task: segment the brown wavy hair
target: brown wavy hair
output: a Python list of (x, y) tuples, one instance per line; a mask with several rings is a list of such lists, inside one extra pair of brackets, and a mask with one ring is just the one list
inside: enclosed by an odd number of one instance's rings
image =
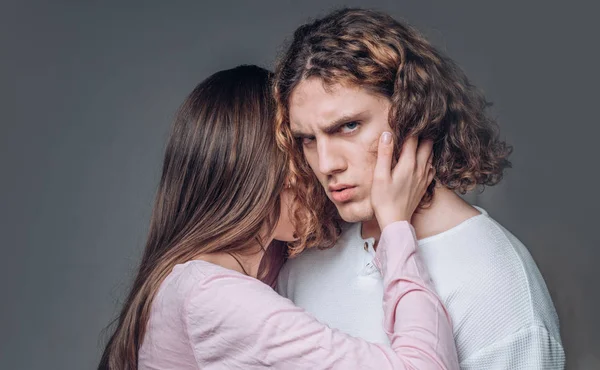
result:
[[(134, 283), (118, 318), (116, 328), (105, 348), (98, 369), (123, 370), (137, 369), (138, 352), (144, 338), (153, 300), (162, 282), (175, 266), (193, 259), (202, 253), (248, 253), (255, 243), (264, 245), (261, 232), (266, 224), (271, 231), (277, 223), (280, 210), (280, 195), (285, 185), (287, 156), (277, 148), (274, 136), (274, 102), (271, 92), (271, 73), (257, 66), (241, 66), (236, 68), (215, 73), (197, 86), (183, 103), (175, 119), (166, 150), (161, 177), (152, 214), (148, 239)], [(273, 286), (285, 255), (285, 245), (276, 241), (266, 250), (259, 267), (259, 279)]]
[(320, 78), (327, 87), (336, 84), (359, 87), (390, 100), (389, 124), (392, 129), (397, 156), (405, 138), (413, 135), (434, 141), (434, 164), (436, 176), (422, 201), (422, 207), (431, 201), (435, 185), (439, 184), (463, 194), (479, 186), (494, 185), (501, 180), (504, 170), (512, 165), (508, 160), (512, 148), (499, 138), (497, 122), (488, 115), (487, 108), (491, 105), (454, 62), (435, 48), (415, 29), (381, 12), (359, 9), (342, 9), (298, 28), (286, 50), (277, 62), (274, 84), (274, 93), (277, 104), (276, 121), (277, 143), (290, 154), (291, 176), (299, 209), (295, 216), (296, 228), (299, 240), (290, 247), (290, 256), (297, 254), (305, 248), (316, 247), (326, 248), (333, 245), (340, 233), (340, 219), (334, 206), (329, 200), (304, 158), (301, 144), (294, 139), (290, 129), (288, 107), (291, 94), (301, 81), (311, 78)]

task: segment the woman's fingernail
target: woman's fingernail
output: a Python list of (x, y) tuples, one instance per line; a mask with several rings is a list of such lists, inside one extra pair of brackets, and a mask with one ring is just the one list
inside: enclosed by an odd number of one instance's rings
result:
[(391, 143), (392, 137), (391, 133), (389, 132), (384, 132), (381, 137), (381, 141), (383, 144), (387, 144)]

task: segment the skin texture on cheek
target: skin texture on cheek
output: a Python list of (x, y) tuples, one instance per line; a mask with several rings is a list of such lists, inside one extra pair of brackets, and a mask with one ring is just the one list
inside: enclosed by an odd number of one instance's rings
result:
[(382, 132), (389, 129), (387, 121), (375, 120), (370, 120), (361, 126), (361, 130), (349, 144), (347, 152), (348, 171), (352, 178), (354, 184), (358, 186), (359, 191), (355, 201), (344, 204), (336, 204), (341, 217), (348, 222), (357, 222), (368, 221), (374, 218), (374, 212), (371, 204), (370, 195), (373, 178), (373, 173), (376, 162), (377, 150), (379, 138)]
[[(368, 221), (374, 217), (370, 199), (370, 195), (373, 173), (376, 161), (377, 145), (379, 137), (383, 131), (390, 130), (388, 123), (389, 100), (359, 87), (339, 85), (330, 86), (325, 90), (321, 81), (313, 78), (301, 82), (292, 93), (290, 101), (290, 122), (293, 130), (311, 138), (303, 151), (309, 165), (328, 195), (330, 200), (335, 204), (341, 217), (348, 222)], [(334, 202), (328, 188), (339, 184), (352, 185), (357, 188), (349, 202)], [(353, 125), (344, 127), (345, 122)], [(341, 127), (334, 122), (341, 122)]]
[[(374, 168), (376, 160), (377, 139), (373, 140), (372, 136), (378, 138), (379, 134), (370, 132), (372, 128), (365, 128), (365, 131), (358, 134), (357, 137), (347, 143), (343, 154), (347, 163), (347, 170), (338, 175), (334, 175), (331, 177), (337, 177), (336, 181), (357, 186), (356, 195), (352, 201), (344, 203), (338, 203), (329, 198), (336, 206), (341, 217), (348, 222), (357, 222), (370, 220), (375, 216), (371, 205), (370, 194)], [(318, 175), (319, 181), (326, 190), (329, 185), (329, 176), (320, 174), (317, 166), (318, 160), (314, 161), (309, 161), (310, 166)]]

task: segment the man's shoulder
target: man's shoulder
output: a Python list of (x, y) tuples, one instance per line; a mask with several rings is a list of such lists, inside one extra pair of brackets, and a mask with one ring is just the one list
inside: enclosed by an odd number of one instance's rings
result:
[[(521, 241), (487, 214), (483, 209), (479, 208), (482, 213), (470, 218), (450, 229), (433, 236), (419, 240), (419, 247), (426, 260), (439, 260), (453, 268), (476, 267), (487, 269), (491, 266), (501, 265), (504, 269), (515, 269), (520, 270), (524, 264), (528, 264), (533, 261), (527, 249)], [(466, 261), (470, 262), (465, 266)]]
[(434, 279), (444, 284), (443, 280), (454, 285), (456, 289), (460, 288), (467, 294), (476, 294), (480, 290), (492, 290), (503, 293), (519, 294), (526, 298), (533, 285), (543, 281), (536, 264), (531, 255), (523, 243), (484, 211), (479, 215), (471, 218), (457, 226), (440, 234), (420, 241), (420, 251)]
[[(424, 240), (420, 247), (421, 252), (437, 289), (453, 317), (453, 324), (470, 335), (457, 337), (457, 344), (460, 350), (467, 352), (490, 344), (526, 327), (539, 325), (545, 327), (558, 338), (558, 318), (543, 278), (534, 260), (522, 242), (485, 212), (478, 216), (475, 216), (454, 228), (429, 240)], [(469, 343), (479, 337), (480, 343)]]

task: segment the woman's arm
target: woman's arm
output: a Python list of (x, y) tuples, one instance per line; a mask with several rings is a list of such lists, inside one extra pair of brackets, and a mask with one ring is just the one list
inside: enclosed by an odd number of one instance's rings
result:
[(199, 368), (206, 369), (255, 369), (268, 367), (278, 369), (458, 369), (456, 352), (449, 318), (445, 309), (433, 290), (431, 281), (416, 252), (416, 241), (412, 227), (406, 222), (395, 222), (384, 229), (376, 255), (376, 263), (383, 275), (385, 327), (391, 339), (391, 347), (367, 342), (326, 326), (287, 299), (280, 296), (269, 287), (254, 279), (234, 272), (209, 273), (197, 284), (187, 300), (184, 312), (188, 334)]

